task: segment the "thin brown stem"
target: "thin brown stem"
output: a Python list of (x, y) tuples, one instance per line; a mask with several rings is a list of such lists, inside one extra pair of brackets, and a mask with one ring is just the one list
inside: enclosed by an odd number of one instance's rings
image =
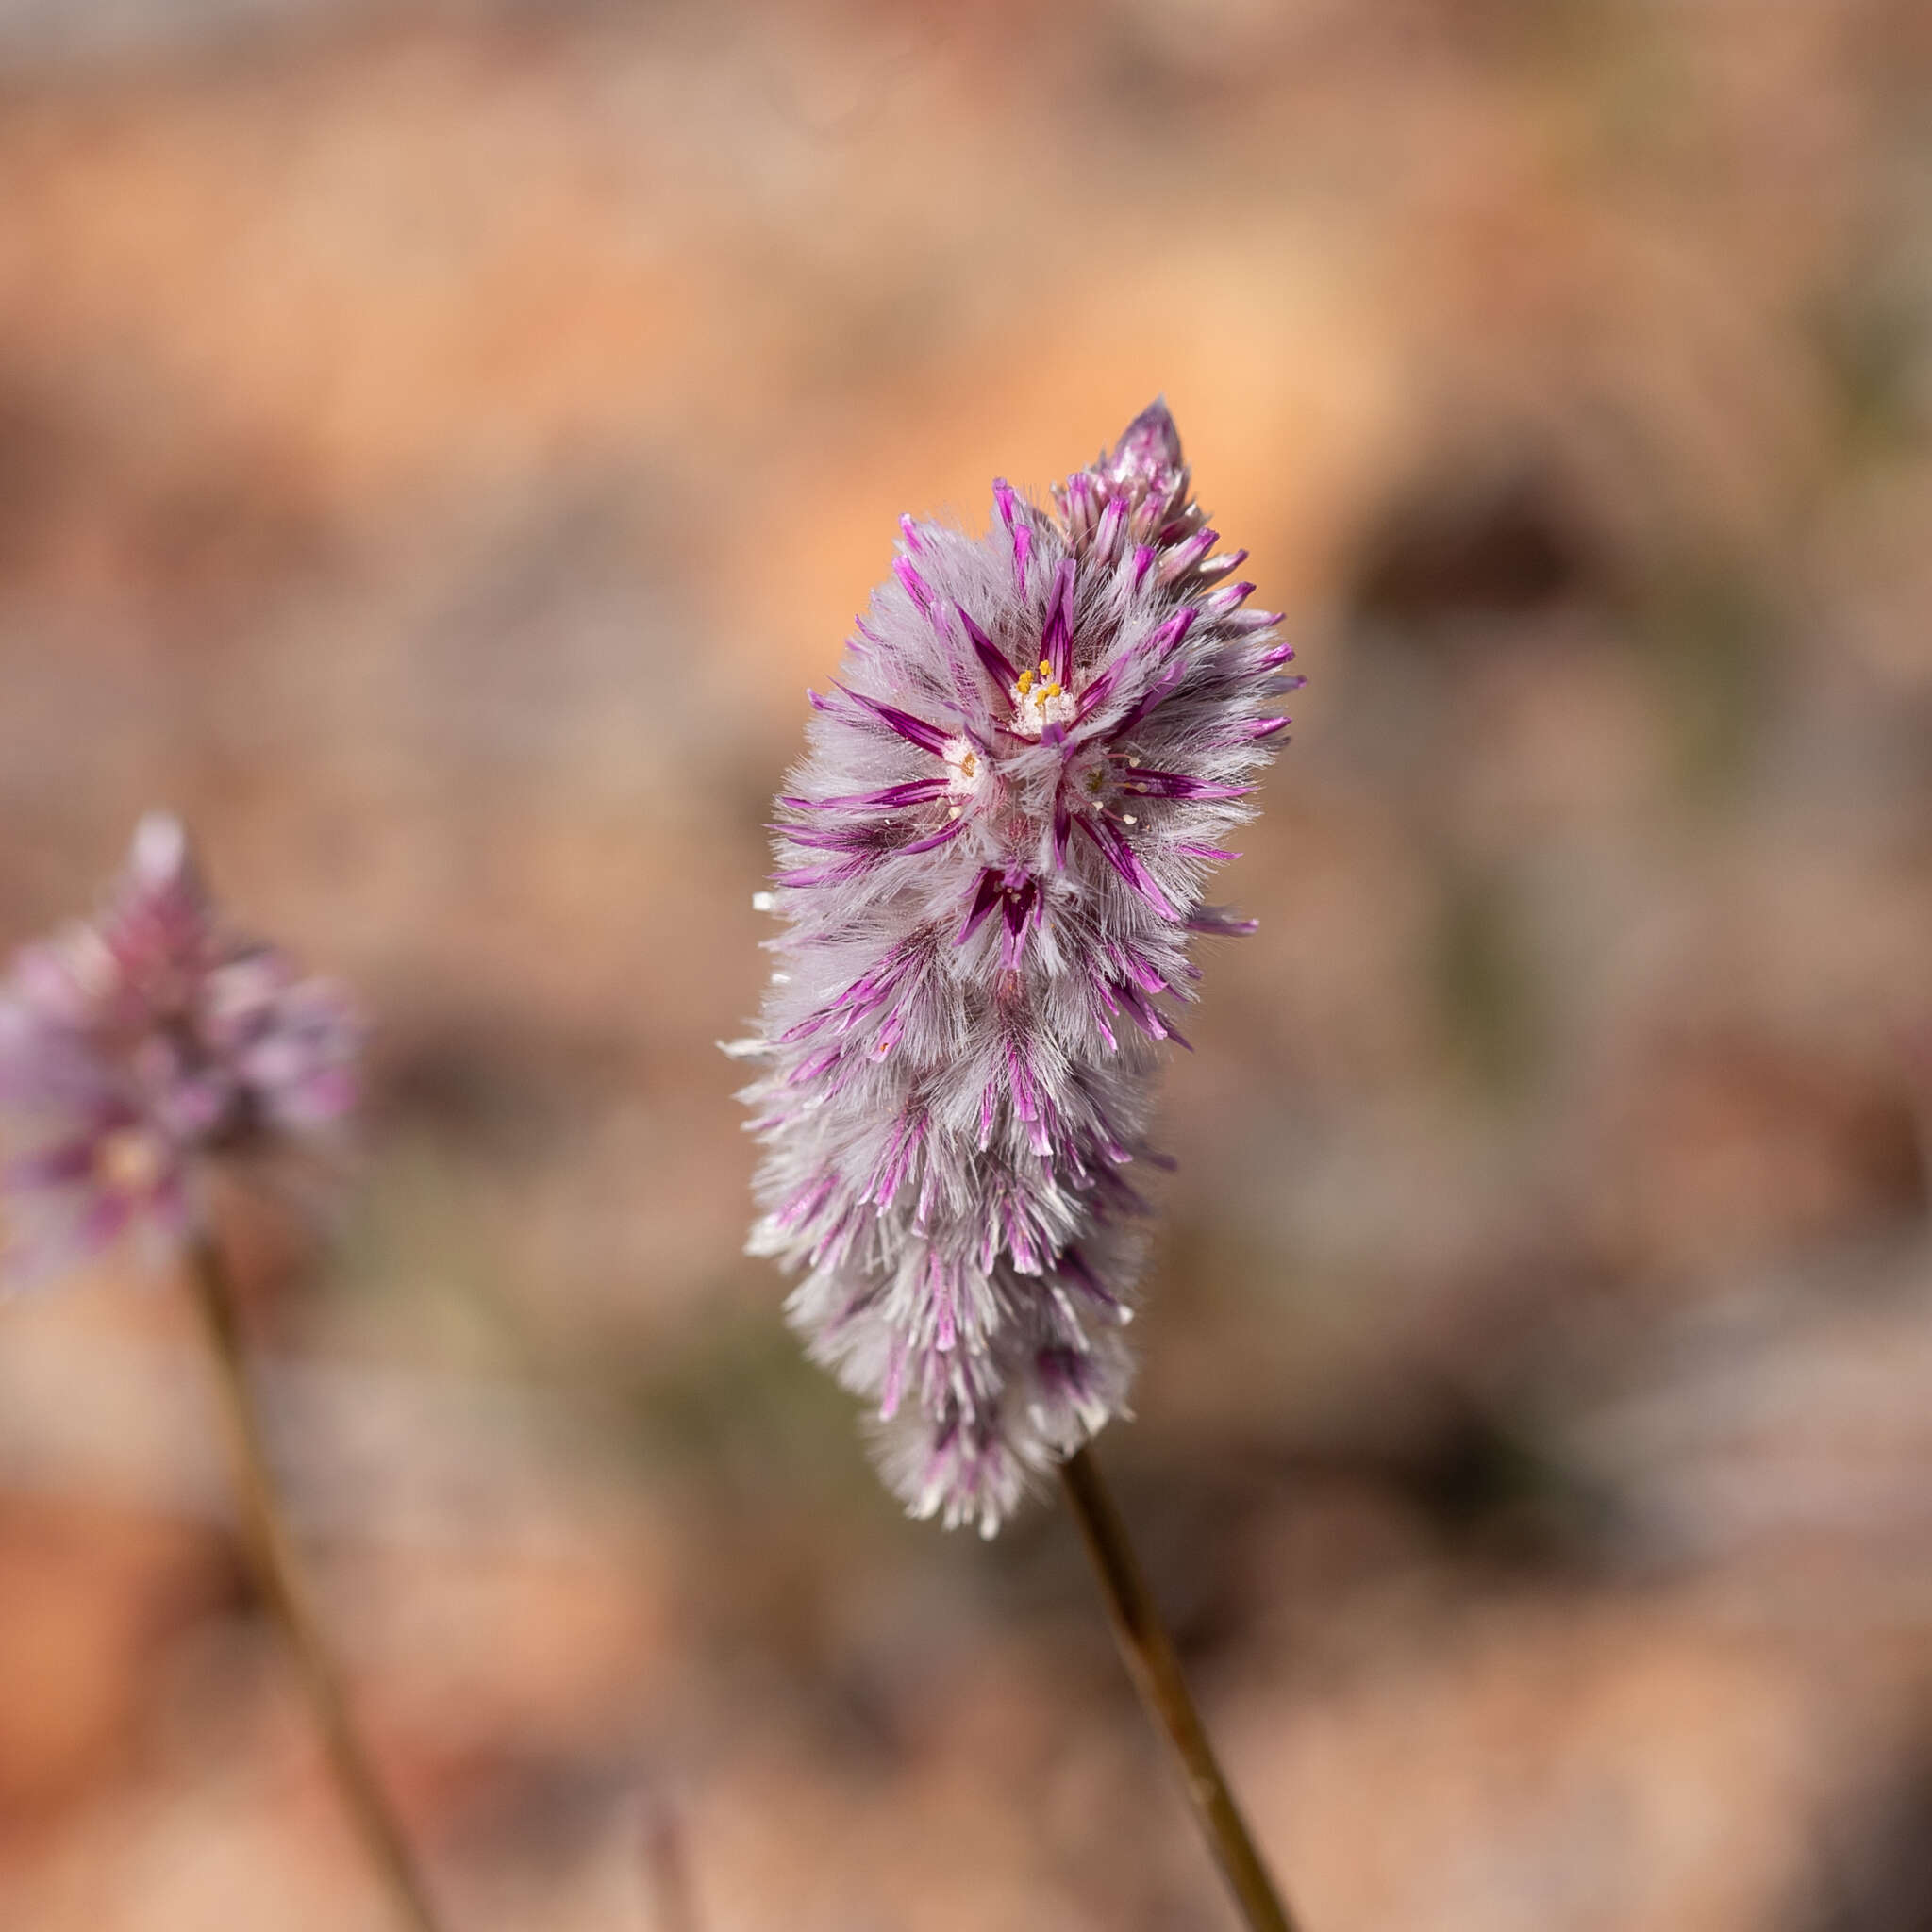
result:
[(1165, 1626), (1136, 1557), (1124, 1523), (1091, 1451), (1083, 1446), (1061, 1466), (1064, 1490), (1103, 1591), (1124, 1660), (1148, 1714), (1172, 1746), (1198, 1827), (1219, 1865), (1243, 1920), (1252, 1932), (1296, 1932), (1296, 1925), (1257, 1848), (1216, 1758)]
[(211, 1346), (242, 1527), (265, 1595), (290, 1644), (341, 1796), (402, 1923), (413, 1932), (441, 1932), (402, 1830), (380, 1787), (350, 1715), (347, 1701), (301, 1574), (268, 1460), (260, 1418), (249, 1383), (236, 1300), (220, 1248), (205, 1231), (190, 1241), (188, 1273)]
[(691, 1885), (680, 1822), (669, 1800), (658, 1793), (647, 1802), (642, 1821), (641, 1851), (647, 1913), (647, 1932), (698, 1932), (699, 1921)]

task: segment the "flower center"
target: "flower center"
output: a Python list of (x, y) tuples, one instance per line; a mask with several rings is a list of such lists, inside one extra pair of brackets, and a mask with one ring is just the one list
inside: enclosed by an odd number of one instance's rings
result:
[(1054, 676), (1050, 661), (1041, 659), (1037, 670), (1023, 671), (1012, 689), (1015, 710), (1012, 729), (1021, 736), (1038, 741), (1049, 725), (1072, 724), (1077, 712), (1076, 701)]
[(986, 774), (985, 761), (970, 741), (963, 738), (953, 738), (944, 744), (941, 755), (947, 769), (947, 796), (957, 799), (969, 798), (976, 795), (984, 786)]

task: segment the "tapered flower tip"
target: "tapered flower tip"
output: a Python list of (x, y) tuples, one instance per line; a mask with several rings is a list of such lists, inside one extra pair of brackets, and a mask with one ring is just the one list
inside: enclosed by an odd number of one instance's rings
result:
[(1108, 468), (1116, 478), (1149, 477), (1180, 468), (1182, 450), (1178, 430), (1162, 396), (1155, 398), (1125, 428), (1111, 453)]
[(193, 862), (186, 827), (171, 813), (153, 811), (142, 816), (132, 838), (127, 868), (129, 882), (149, 891), (159, 891), (187, 884), (193, 874)]
[[(220, 937), (214, 906), (197, 863), (192, 841), (180, 819), (157, 810), (140, 820), (122, 868), (96, 920), (56, 941), (68, 972), (83, 987), (106, 995), (111, 985), (118, 1023), (138, 1028), (148, 1024), (158, 1012), (192, 1002), (195, 977), (215, 964)], [(97, 1026), (108, 1019), (104, 1006), (83, 1022)]]
[(170, 813), (153, 810), (140, 820), (113, 893), (105, 934), (110, 944), (131, 942), (144, 952), (191, 950), (212, 936), (212, 907), (189, 834), (181, 821)]

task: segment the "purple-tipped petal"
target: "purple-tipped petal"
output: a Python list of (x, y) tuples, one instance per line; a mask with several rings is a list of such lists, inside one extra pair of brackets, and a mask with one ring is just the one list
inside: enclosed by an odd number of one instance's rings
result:
[(1041, 658), (1051, 667), (1052, 676), (1064, 687), (1072, 682), (1072, 660), (1076, 565), (1070, 557), (1058, 566), (1041, 641)]
[(1181, 685), (1187, 668), (1183, 662), (1172, 665), (1154, 680), (1130, 710), (1107, 734), (1115, 742), (1123, 741)]
[(1219, 540), (1219, 533), (1210, 528), (1203, 527), (1166, 553), (1161, 561), (1160, 574), (1165, 581), (1174, 582), (1191, 572), (1208, 554)]
[[(1252, 582), (1240, 581), (1223, 586), (1202, 598), (1201, 606), (1204, 615), (1213, 618), (1224, 617), (1236, 611), (1257, 587)], [(1233, 559), (1228, 566), (1232, 568), (1239, 559)]]
[(1216, 784), (1181, 773), (1139, 768), (1131, 771), (1122, 788), (1131, 793), (1154, 797), (1205, 801), (1229, 800), (1248, 795), (1257, 788), (1251, 786)]
[(1196, 907), (1188, 916), (1186, 923), (1190, 930), (1201, 934), (1231, 937), (1251, 935), (1258, 929), (1258, 920), (1236, 916), (1226, 908), (1205, 906)]
[[(1197, 585), (1215, 583), (1240, 567), (1246, 559), (1249, 553), (1243, 548), (1218, 556), (1209, 558), (1198, 566), (1194, 574)], [(1204, 602), (1212, 603), (1214, 598), (1224, 598), (1230, 600), (1217, 607), (1217, 614), (1239, 606), (1255, 589), (1253, 583), (1224, 587)]]
[(974, 935), (1000, 903), (1001, 895), (999, 874), (991, 869), (980, 875), (966, 919), (954, 942), (955, 946), (963, 946)]
[(914, 855), (932, 851), (951, 841), (966, 828), (964, 818), (955, 818), (946, 823), (934, 832), (898, 848), (901, 856)]
[(942, 754), (951, 735), (897, 708), (841, 684), (836, 688), (898, 735), (922, 749), (937, 754)]
[(1096, 528), (1093, 546), (1096, 557), (1104, 563), (1111, 563), (1117, 556), (1124, 533), (1128, 510), (1127, 499), (1122, 493), (1116, 492), (1110, 495)]
[(890, 809), (932, 800), (945, 793), (949, 781), (942, 777), (904, 782), (867, 792), (817, 799), (790, 795), (781, 797), (778, 803), (789, 810), (858, 810)]
[(992, 679), (1002, 701), (1017, 679), (1018, 672), (992, 640), (962, 607), (956, 605), (955, 608), (979, 660)]
[(1148, 874), (1123, 833), (1108, 820), (1083, 813), (1074, 822), (1121, 878), (1164, 919), (1174, 920), (1180, 917), (1170, 901)]
[(894, 560), (892, 568), (895, 575), (923, 612), (930, 616), (934, 606), (933, 592), (909, 558), (902, 557)]

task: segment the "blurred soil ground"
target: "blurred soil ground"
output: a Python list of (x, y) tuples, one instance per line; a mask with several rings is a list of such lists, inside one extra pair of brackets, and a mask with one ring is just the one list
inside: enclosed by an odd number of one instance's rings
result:
[[(1122, 1678), (1065, 1524), (1041, 1509), (990, 1549), (902, 1522), (867, 1470), (846, 1402), (795, 1356), (769, 1269), (741, 1257), (750, 1155), (716, 1050), (758, 1000), (764, 808), (905, 508), (982, 517), (994, 473), (1043, 489), (1164, 390), (1209, 504), (1301, 643), (1311, 684), (1229, 891), (1263, 925), (1218, 953), (1161, 1120), (1174, 1148), (1135, 1424), (1103, 1443), (1253, 1814), (1318, 1932), (1907, 1932), (1932, 1926), (1932, 1271), (1926, 1233), (1932, 985), (1932, 12), (1901, 0), (1139, 0), (971, 8), (448, 0), (0, 0), (0, 936), (16, 941), (82, 905), (149, 803), (188, 812), (235, 908), (363, 988), (379, 1023), (368, 1159), (319, 1270), (258, 1214), (239, 1224), (290, 1478), (372, 1733), (463, 1932), (656, 1932), (647, 1844), (673, 1833), (703, 1932), (1208, 1932), (1229, 1922)], [(340, 1820), (231, 1535), (184, 1307), (134, 1265), (0, 1316), (0, 1932), (374, 1932), (386, 1922)]]

